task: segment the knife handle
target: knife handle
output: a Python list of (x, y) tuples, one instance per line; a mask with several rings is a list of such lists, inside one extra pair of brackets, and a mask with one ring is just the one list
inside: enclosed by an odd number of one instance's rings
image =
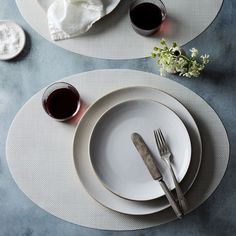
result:
[(172, 168), (172, 167), (169, 162), (169, 166), (172, 177), (175, 185), (177, 196), (179, 203), (180, 207), (182, 208), (183, 214), (187, 212), (188, 208), (188, 205), (185, 197), (183, 193), (177, 180), (173, 169)]
[(163, 180), (159, 180), (159, 182), (163, 190), (164, 191), (167, 198), (170, 204), (178, 218), (181, 219), (183, 215), (182, 211), (181, 211), (179, 206), (176, 202), (173, 195), (166, 185), (164, 181)]

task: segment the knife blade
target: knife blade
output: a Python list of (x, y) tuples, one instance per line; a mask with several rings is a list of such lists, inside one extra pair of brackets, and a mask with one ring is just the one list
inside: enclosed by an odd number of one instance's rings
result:
[(131, 136), (133, 143), (143, 160), (149, 171), (154, 180), (155, 180), (159, 181), (160, 185), (162, 188), (169, 202), (172, 207), (178, 218), (182, 218), (183, 214), (179, 206), (170, 190), (168, 188), (166, 184), (163, 179), (163, 177), (159, 169), (158, 168), (156, 161), (148, 147), (141, 136), (137, 133), (133, 133)]

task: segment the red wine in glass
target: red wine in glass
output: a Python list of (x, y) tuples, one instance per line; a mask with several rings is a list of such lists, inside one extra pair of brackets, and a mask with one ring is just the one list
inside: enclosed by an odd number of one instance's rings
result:
[(48, 115), (59, 121), (65, 121), (71, 119), (78, 113), (80, 106), (80, 96), (77, 90), (71, 85), (67, 83), (63, 82), (59, 82), (51, 85), (44, 91), (42, 102), (43, 102), (43, 106)]
[(137, 0), (131, 5), (129, 13), (132, 26), (136, 32), (142, 35), (147, 36), (153, 34), (157, 31), (158, 31), (160, 27), (166, 16), (166, 10), (164, 4), (159, 0)]

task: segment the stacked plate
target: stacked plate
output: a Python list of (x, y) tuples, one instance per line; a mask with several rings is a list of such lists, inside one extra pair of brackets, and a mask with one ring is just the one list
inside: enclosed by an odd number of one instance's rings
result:
[(174, 184), (169, 171), (167, 167), (158, 154), (153, 134), (153, 130), (161, 128), (169, 145), (173, 155), (172, 163), (178, 180), (181, 181), (181, 187), (184, 193), (190, 189), (198, 173), (201, 161), (202, 146), (199, 131), (193, 118), (186, 108), (178, 101), (173, 97), (159, 90), (147, 87), (131, 87), (112, 92), (96, 101), (87, 111), (81, 120), (77, 127), (74, 139), (74, 160), (77, 172), (82, 183), (89, 194), (97, 201), (103, 205), (118, 212), (135, 215), (143, 215), (158, 212), (170, 206), (158, 182), (153, 180), (146, 167), (132, 143), (131, 138), (132, 133), (137, 132), (142, 136), (154, 155), (165, 181), (170, 189), (174, 189)]

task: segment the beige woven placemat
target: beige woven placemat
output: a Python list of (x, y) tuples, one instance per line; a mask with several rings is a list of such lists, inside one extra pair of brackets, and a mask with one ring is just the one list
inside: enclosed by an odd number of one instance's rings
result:
[[(41, 102), (42, 90), (28, 101), (18, 113), (15, 118), (9, 131), (6, 148), (9, 167), (13, 177), (20, 189), (34, 202), (39, 206), (48, 212), (64, 220), (84, 226), (101, 229), (114, 230), (128, 230), (139, 229), (154, 226), (168, 222), (175, 218), (173, 213), (170, 209), (148, 216), (131, 216), (117, 213), (102, 206), (92, 199), (86, 192), (78, 180), (77, 174), (73, 165), (72, 148), (73, 136), (75, 129), (75, 124), (62, 123), (56, 122), (46, 115), (41, 106)], [(218, 116), (206, 102), (193, 92), (179, 84), (168, 79), (152, 74), (138, 71), (128, 70), (98, 70), (74, 75), (63, 80), (72, 84), (77, 87), (85, 104), (89, 105), (96, 99), (113, 90), (124, 87), (131, 86), (149, 86), (160, 89), (167, 92), (175, 97), (187, 107), (198, 123), (203, 143), (203, 152), (202, 163), (199, 174), (194, 184), (188, 193), (187, 198), (190, 204), (190, 210), (195, 209), (210, 196), (219, 184), (225, 172), (229, 157), (229, 144), (225, 129)]]
[[(215, 18), (221, 7), (223, 0), (200, 0), (196, 1), (190, 0), (163, 0), (167, 10), (167, 19), (162, 28), (160, 33), (152, 37), (144, 37), (135, 33), (131, 26), (128, 14), (129, 5), (135, 0), (121, 0), (117, 8), (110, 14), (100, 21), (96, 23), (92, 29), (86, 34), (74, 39), (54, 42), (58, 46), (79, 54), (100, 58), (113, 59), (130, 59), (148, 57), (150, 54), (153, 48), (158, 42), (160, 38), (166, 38), (169, 42), (176, 41), (181, 45), (184, 45), (196, 37), (208, 27)], [(22, 15), (31, 26), (35, 30), (45, 38), (52, 42), (49, 34), (45, 9), (42, 8), (38, 2), (52, 1), (50, 0), (16, 0), (19, 9)]]

